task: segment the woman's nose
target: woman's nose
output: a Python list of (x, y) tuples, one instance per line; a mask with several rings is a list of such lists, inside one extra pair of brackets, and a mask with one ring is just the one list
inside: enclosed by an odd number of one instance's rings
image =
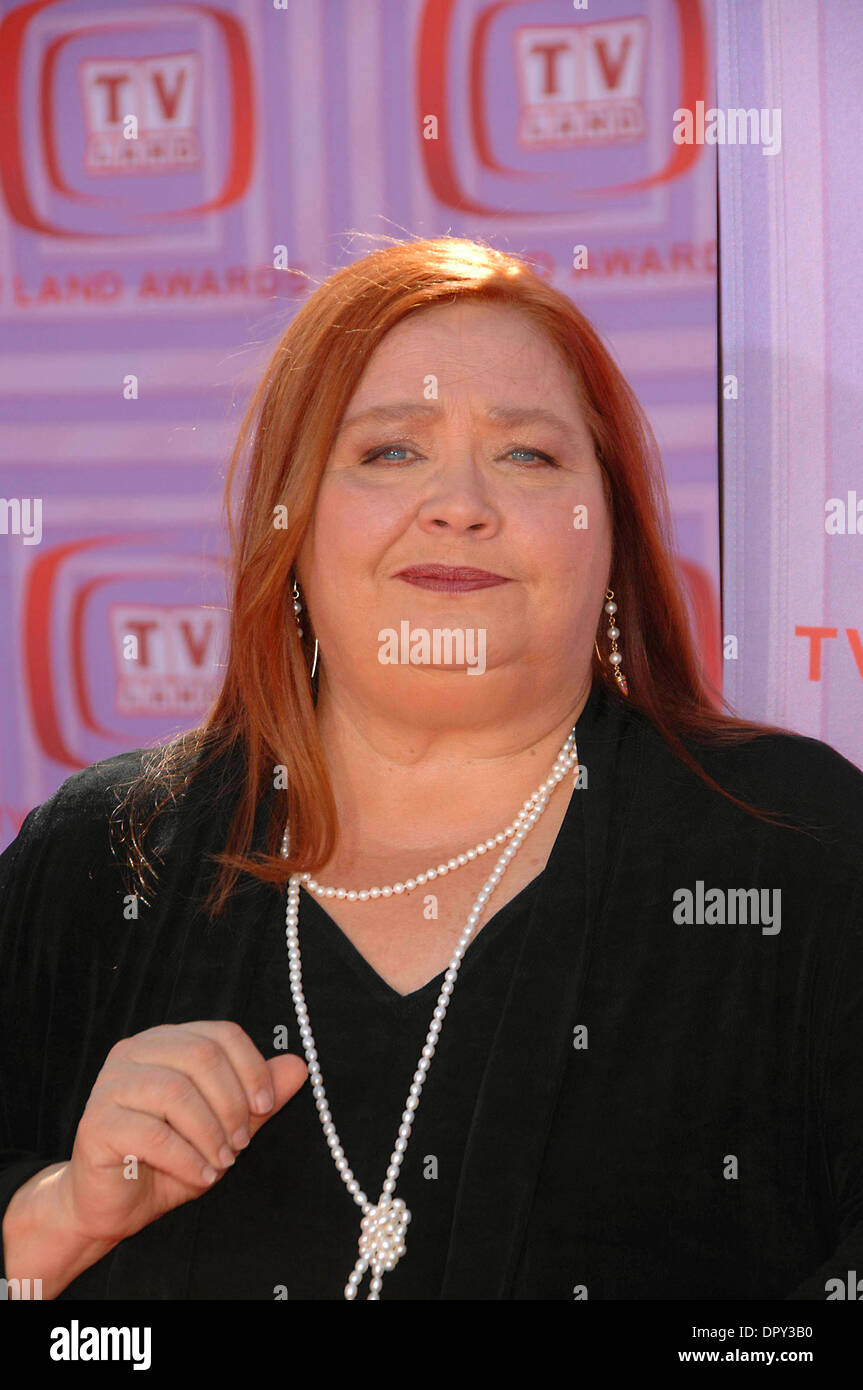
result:
[(424, 529), (439, 531), (449, 528), (455, 533), (468, 533), (479, 534), (494, 531), (499, 524), (498, 513), (487, 492), (481, 476), (472, 465), (442, 470), (435, 480), (428, 496), (420, 505), (418, 519)]

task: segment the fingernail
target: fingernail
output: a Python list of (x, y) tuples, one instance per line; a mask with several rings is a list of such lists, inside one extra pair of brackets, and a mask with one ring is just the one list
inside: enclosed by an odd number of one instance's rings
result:
[(232, 1143), (235, 1150), (243, 1148), (248, 1145), (250, 1138), (248, 1131), (244, 1128), (239, 1128), (232, 1137)]
[(219, 1174), (212, 1167), (207, 1166), (202, 1169), (202, 1175), (204, 1182), (209, 1185), (215, 1182)]
[(263, 1089), (257, 1093), (255, 1100), (255, 1109), (260, 1114), (268, 1113), (271, 1110), (274, 1102), (273, 1092)]
[(220, 1166), (224, 1168), (231, 1166), (235, 1161), (235, 1154), (226, 1144), (221, 1147), (218, 1155)]

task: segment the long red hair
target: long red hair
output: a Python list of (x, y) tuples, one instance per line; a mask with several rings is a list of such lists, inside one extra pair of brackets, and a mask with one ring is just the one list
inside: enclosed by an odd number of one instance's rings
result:
[[(165, 804), (212, 760), (231, 753), (242, 772), (230, 791), (236, 802), (224, 851), (211, 857), (221, 866), (205, 905), (212, 916), (221, 913), (240, 874), (282, 885), (291, 873), (318, 870), (332, 856), (338, 832), (335, 803), (316, 723), (308, 620), (301, 642), (292, 610), (292, 569), (312, 517), (319, 485), (340, 421), (371, 355), (387, 333), (410, 313), (458, 299), (502, 303), (522, 310), (555, 346), (570, 369), (603, 473), (613, 529), (611, 580), (624, 630), (623, 644), (630, 705), (649, 719), (683, 762), (726, 798), (752, 815), (772, 819), (718, 786), (681, 740), (740, 741), (777, 729), (733, 717), (720, 693), (709, 685), (696, 652), (674, 550), (671, 520), (658, 448), (646, 417), (620, 370), (590, 323), (568, 297), (550, 286), (521, 259), (473, 240), (443, 237), (393, 242), (338, 270), (311, 294), (283, 333), (245, 413), (228, 470), (225, 500), (231, 552), (230, 633), (226, 667), (219, 695), (201, 724), (155, 750), (126, 798), (130, 824), (123, 834), (127, 857), (146, 900), (146, 875), (154, 873), (145, 845), (146, 832)], [(273, 791), (275, 768), (285, 769), (287, 786), (275, 792), (263, 853), (251, 853), (255, 818), (264, 794)], [(593, 653), (593, 679), (604, 682), (613, 700), (623, 699), (606, 663)], [(278, 849), (286, 819), (291, 825), (291, 857), (284, 859)], [(237, 526), (233, 517), (234, 492), (242, 480), (242, 505)], [(601, 612), (595, 636), (601, 644), (608, 618)], [(286, 508), (286, 527), (273, 525), (277, 508)]]

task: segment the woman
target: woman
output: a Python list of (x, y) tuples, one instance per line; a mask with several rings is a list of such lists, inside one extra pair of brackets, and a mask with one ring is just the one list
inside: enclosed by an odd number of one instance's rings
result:
[(396, 243), (339, 271), (313, 294), (284, 333), (246, 418), (228, 483), (248, 449), (249, 467), (235, 548), (230, 647), (222, 690), (204, 725), (153, 756), (140, 749), (85, 769), (29, 814), (2, 865), (3, 1245), (7, 1277), (42, 1277), (45, 1298), (826, 1299), (831, 1280), (863, 1266), (863, 950), (860, 925), (863, 774), (823, 742), (730, 719), (705, 687), (687, 627), (656, 450), (638, 405), (597, 335), (574, 306), (516, 259), (467, 240)]

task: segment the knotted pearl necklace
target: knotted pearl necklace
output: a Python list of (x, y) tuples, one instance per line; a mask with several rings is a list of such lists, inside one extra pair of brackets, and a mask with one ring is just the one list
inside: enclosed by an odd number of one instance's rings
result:
[[(434, 869), (395, 885), (360, 892), (320, 887), (308, 874), (290, 876), (287, 893), (286, 932), (291, 989), (318, 1114), (337, 1169), (350, 1194), (363, 1213), (359, 1241), (359, 1255), (344, 1290), (345, 1299), (354, 1301), (367, 1269), (371, 1266), (369, 1301), (379, 1300), (383, 1273), (393, 1270), (406, 1249), (406, 1229), (412, 1217), (403, 1200), (394, 1193), (422, 1090), (444, 1020), (460, 964), (486, 904), (527, 834), (539, 820), (556, 785), (579, 763), (574, 727), (561, 749), (548, 778), (526, 802), (507, 830)], [(300, 888), (303, 882), (322, 897), (364, 901), (413, 890), (416, 886), (461, 866), (506, 840), (511, 839), (477, 896), (448, 967), (409, 1093), (378, 1203), (371, 1203), (349, 1167), (329, 1109), (303, 991), (298, 929)], [(281, 852), (286, 858), (289, 850), (289, 827), (285, 827)]]

